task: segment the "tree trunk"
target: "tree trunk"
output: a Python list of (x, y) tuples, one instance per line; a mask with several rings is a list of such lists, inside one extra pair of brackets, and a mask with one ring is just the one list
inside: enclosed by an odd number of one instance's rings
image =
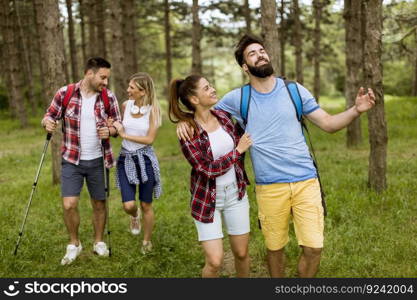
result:
[(70, 50), (71, 64), (71, 66), (72, 82), (76, 82), (80, 79), (79, 74), (78, 63), (76, 47), (73, 18), (72, 13), (72, 0), (66, 0), (66, 3), (68, 15), (68, 34)]
[(414, 73), (414, 77), (413, 81), (412, 94), (413, 96), (417, 96), (417, 27), (415, 30), (415, 50)]
[(315, 22), (314, 35), (313, 33), (314, 39), (314, 43), (313, 41), (314, 49), (313, 63), (314, 65), (314, 84), (313, 93), (315, 98), (317, 102), (319, 102), (320, 90), (320, 70), (321, 48), (320, 50), (321, 42), (321, 31), (320, 26), (321, 22), (323, 5), (322, 0), (313, 0), (314, 18)]
[(252, 34), (251, 23), (252, 23), (251, 12), (249, 4), (249, 0), (244, 0), (244, 5), (243, 9), (246, 26), (246, 33), (251, 34)]
[(191, 73), (194, 74), (202, 74), (201, 48), (200, 43), (201, 45), (201, 26), (198, 13), (199, 11), (199, 5), (198, 0), (193, 0), (192, 11), (193, 20), (192, 35), (192, 64)]
[(298, 0), (293, 0), (293, 11), (294, 27), (294, 31), (293, 35), (294, 39), (294, 46), (295, 48), (294, 52), (295, 58), (296, 80), (298, 82), (302, 85), (304, 81), (303, 72), (303, 62), (302, 49), (303, 45), (302, 38), (302, 28), (300, 18), (300, 10)]
[(33, 10), (34, 14), (35, 34), (36, 46), (36, 50), (38, 58), (39, 74), (39, 78), (41, 83), (41, 87), (42, 107), (47, 107), (51, 100), (47, 98), (46, 90), (45, 69), (44, 64), (42, 63), (45, 59), (45, 55), (42, 46), (40, 33), (43, 22), (42, 18), (39, 15), (39, 10), (41, 9), (40, 2), (36, 2), (35, 0), (32, 0)]
[(365, 44), (364, 59), (364, 74), (366, 86), (373, 89), (376, 99), (375, 107), (368, 112), (368, 123), (370, 147), (369, 168), (369, 174), (368, 181), (370, 187), (378, 192), (382, 191), (387, 188), (386, 175), (386, 167), (387, 145), (388, 140), (387, 133), (387, 127), (385, 119), (383, 85), (383, 70), (381, 57), (382, 49), (382, 0), (364, 0), (364, 4), (366, 25), (366, 37), (364, 37)]
[(19, 5), (26, 4), (24, 3), (17, 3), (16, 0), (13, 0), (13, 5), (15, 12), (17, 25), (17, 29), (19, 34), (18, 43), (21, 47), (21, 54), (23, 62), (23, 70), (24, 70), (23, 74), (24, 80), (27, 84), (23, 90), (26, 91), (26, 97), (28, 101), (31, 106), (32, 113), (36, 113), (37, 108), (36, 104), (36, 100), (33, 93), (34, 89), (32, 70), (29, 57), (29, 52), (28, 48), (29, 40), (25, 39), (24, 30), (22, 23), (22, 17), (21, 19), (20, 9)]
[[(346, 47), (345, 45), (346, 65), (345, 96), (346, 100), (346, 107), (349, 108), (355, 104), (355, 100), (361, 81), (362, 47), (361, 24), (361, 6), (362, 0), (344, 0), (345, 33)], [(355, 147), (362, 143), (361, 125), (360, 118), (358, 118), (348, 125), (346, 135), (346, 143), (349, 148)]]
[[(85, 24), (85, 0), (78, 0), (79, 2), (79, 16), (80, 20), (81, 38), (82, 60), (84, 64), (87, 60), (86, 41)], [(109, 1), (112, 2), (114, 1)]]
[[(38, 8), (38, 15), (44, 22), (42, 25), (40, 32), (41, 39), (46, 58), (43, 62), (46, 70), (46, 92), (50, 102), (59, 88), (65, 84), (65, 79), (63, 71), (65, 67), (64, 55), (63, 30), (59, 20), (59, 13), (58, 0), (35, 0)], [(53, 184), (57, 184), (60, 182), (61, 164), (61, 153), (60, 149), (62, 137), (62, 132), (58, 128), (53, 135), (51, 146), (52, 158), (52, 169), (53, 167), (52, 180)]]
[(16, 11), (9, 0), (1, 1), (2, 9), (2, 18), (4, 23), (3, 28), (3, 35), (5, 47), (5, 52), (7, 68), (7, 72), (9, 76), (8, 82), (10, 82), (9, 103), (14, 102), (14, 106), (11, 108), (15, 108), (15, 112), (19, 120), (22, 127), (27, 127), (28, 125), (27, 115), (24, 103), (22, 89), (23, 91), (23, 82), (21, 77), (20, 62), (20, 58), (18, 46), (19, 40), (19, 28), (17, 21)]
[(90, 57), (94, 57), (99, 55), (98, 48), (96, 21), (96, 9), (95, 0), (85, 0), (86, 2), (88, 23), (87, 21), (88, 29), (88, 56)]
[(279, 67), (280, 63), (279, 58), (279, 40), (277, 26), (276, 21), (277, 15), (277, 11), (276, 2), (273, 0), (261, 0), (261, 21), (262, 37), (265, 44), (265, 47), (270, 59), (276, 75), (280, 71)]
[(126, 86), (125, 78), (130, 75), (125, 74), (124, 67), (125, 64), (123, 48), (119, 45), (123, 45), (123, 36), (121, 24), (122, 24), (122, 16), (123, 18), (121, 7), (119, 1), (110, 1), (109, 4), (110, 15), (111, 37), (110, 49), (112, 57), (112, 65), (113, 73), (112, 77), (114, 81), (114, 90), (117, 98), (120, 102), (127, 97), (125, 92)]
[(285, 76), (286, 74), (286, 66), (285, 51), (287, 32), (287, 28), (284, 11), (285, 13), (285, 1), (281, 0), (281, 5), (279, 10), (280, 14), (281, 21), (280, 24), (279, 36), (280, 40), (280, 64), (281, 68), (280, 70), (281, 76)]
[(97, 32), (97, 37), (96, 39), (98, 43), (98, 55), (104, 58), (107, 58), (106, 42), (105, 25), (107, 20), (105, 12), (105, 8), (104, 3), (106, 3), (102, 0), (96, 0), (96, 22), (95, 22), (97, 27), (96, 34)]
[(138, 72), (138, 66), (136, 50), (137, 48), (137, 24), (136, 19), (137, 13), (136, 8), (136, 4), (134, 0), (124, 0), (126, 1), (121, 1), (123, 17), (122, 18), (123, 45), (125, 60), (125, 73), (129, 74), (129, 76), (137, 72)]
[(172, 67), (171, 40), (170, 33), (171, 29), (170, 20), (170, 13), (169, 0), (164, 0), (164, 23), (165, 38), (166, 60), (166, 76), (167, 82), (166, 91), (168, 91), (168, 89), (170, 82), (172, 78)]

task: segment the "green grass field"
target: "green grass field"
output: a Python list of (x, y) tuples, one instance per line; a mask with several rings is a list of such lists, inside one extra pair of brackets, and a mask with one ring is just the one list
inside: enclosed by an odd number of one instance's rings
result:
[[(59, 263), (65, 251), (67, 235), (63, 221), (59, 186), (51, 186), (51, 160), (48, 152), (17, 256), (12, 255), (44, 143), (45, 134), (39, 124), (40, 116), (30, 119), (32, 127), (28, 129), (20, 129), (17, 121), (9, 119), (5, 113), (0, 113), (0, 141), (0, 277), (199, 277), (204, 259), (189, 208), (190, 195), (188, 191), (190, 167), (180, 152), (173, 125), (166, 119), (154, 146), (160, 161), (164, 193), (162, 197), (154, 202), (156, 224), (153, 238), (155, 251), (145, 256), (139, 253), (139, 248), (142, 236), (134, 237), (128, 231), (129, 218), (122, 210), (119, 191), (115, 189), (113, 168), (111, 176), (110, 219), (113, 256), (109, 258), (98, 258), (92, 254), (92, 239), (91, 208), (86, 187), (82, 192), (79, 208), (81, 216), (80, 236), (84, 249), (79, 259), (71, 265), (63, 267)], [(325, 245), (318, 277), (417, 277), (417, 98), (394, 98), (386, 97), (386, 115), (389, 136), (388, 157), (388, 189), (379, 195), (367, 189), (368, 160), (369, 152), (366, 117), (362, 115), (363, 145), (353, 150), (345, 148), (345, 130), (330, 135), (310, 126), (327, 198), (328, 216), (325, 221)], [(251, 231), (250, 249), (252, 277), (268, 277), (262, 234), (257, 226), (257, 207), (252, 183), (248, 190), (251, 204)], [(288, 277), (295, 277), (299, 249), (291, 228), (291, 240), (286, 248)], [(322, 99), (322, 106), (334, 114), (343, 110), (343, 100), (333, 101)], [(226, 257), (222, 277), (234, 277), (227, 239), (225, 243)], [(121, 139), (113, 140), (113, 148), (118, 154)], [(249, 161), (247, 167), (253, 183), (253, 174)]]

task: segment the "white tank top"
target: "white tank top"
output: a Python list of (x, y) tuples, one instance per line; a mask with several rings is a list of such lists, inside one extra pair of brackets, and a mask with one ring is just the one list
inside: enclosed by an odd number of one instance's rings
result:
[(80, 133), (80, 147), (81, 149), (80, 160), (91, 160), (102, 156), (100, 140), (98, 136), (96, 125), (96, 118), (94, 110), (96, 99), (97, 101), (97, 94), (94, 94), (92, 97), (86, 98), (82, 96), (81, 105)]
[[(232, 137), (220, 126), (216, 131), (208, 133), (211, 149), (212, 149), (213, 157), (215, 160), (233, 150), (234, 144)], [(226, 185), (236, 181), (235, 165), (233, 165), (226, 173), (220, 176), (216, 177), (216, 185)]]
[[(140, 118), (133, 118), (130, 112), (132, 107), (134, 103), (134, 100), (128, 100), (125, 109), (123, 119), (123, 126), (126, 134), (133, 136), (146, 136), (149, 130), (149, 121), (151, 109), (151, 106), (147, 105), (147, 112)], [(124, 139), (122, 142), (122, 147), (129, 151), (135, 151), (148, 145), (129, 141)]]

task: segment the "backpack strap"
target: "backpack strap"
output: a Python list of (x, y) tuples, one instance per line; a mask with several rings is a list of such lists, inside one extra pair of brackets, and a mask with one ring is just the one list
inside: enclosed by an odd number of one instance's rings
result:
[(285, 80), (284, 78), (284, 82), (291, 99), (296, 111), (297, 120), (302, 123), (303, 113), (303, 105), (301, 97), (298, 88), (297, 84), (295, 81)]
[(110, 106), (107, 90), (106, 88), (103, 88), (101, 92), (101, 97), (104, 103), (105, 111), (108, 116), (110, 111)]
[(75, 88), (75, 84), (69, 84), (67, 87), (67, 88), (62, 104), (62, 109), (61, 118), (63, 118), (66, 109), (73, 94)]
[(251, 93), (251, 88), (250, 84), (245, 84), (241, 89), (241, 93), (240, 110), (240, 114), (242, 118), (243, 122), (243, 123), (246, 127), (247, 122), (249, 109), (250, 105)]

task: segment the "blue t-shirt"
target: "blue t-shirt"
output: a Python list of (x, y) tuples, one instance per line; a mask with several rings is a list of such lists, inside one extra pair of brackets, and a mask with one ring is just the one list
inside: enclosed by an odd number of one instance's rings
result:
[[(296, 182), (318, 177), (299, 122), (296, 117), (296, 111), (282, 79), (277, 78), (275, 86), (270, 93), (261, 93), (252, 88), (246, 130), (251, 136), (253, 143), (250, 152), (257, 184), (266, 184), (286, 182)], [(215, 108), (227, 111), (244, 127), (240, 111), (241, 89), (239, 88), (228, 93), (216, 104)], [(303, 103), (303, 114), (307, 115), (320, 107), (308, 90), (299, 84), (297, 84)]]

